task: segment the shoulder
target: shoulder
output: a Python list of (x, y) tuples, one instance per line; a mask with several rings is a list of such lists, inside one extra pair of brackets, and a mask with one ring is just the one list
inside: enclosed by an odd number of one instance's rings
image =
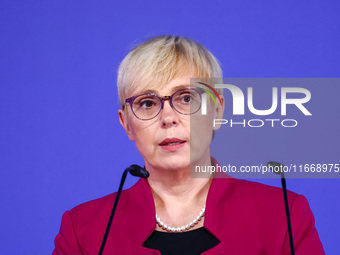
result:
[[(100, 198), (83, 203), (75, 207), (69, 211), (69, 217), (72, 222), (75, 229), (79, 231), (79, 234), (84, 233), (87, 231), (95, 231), (99, 230), (99, 228), (103, 229), (106, 225), (110, 215), (117, 193), (116, 192)], [(130, 201), (136, 192), (135, 190), (140, 186), (140, 181), (134, 185), (130, 188), (122, 191), (121, 198), (125, 199), (120, 199), (119, 204), (119, 208), (125, 207), (128, 201)]]
[[(99, 249), (112, 209), (117, 193), (115, 193), (81, 204), (64, 213), (61, 224), (60, 231), (55, 240), (55, 250), (53, 254), (95, 254)], [(140, 179), (136, 184), (129, 189), (122, 191), (120, 200), (118, 205), (115, 217), (120, 219), (113, 222), (112, 227), (116, 231), (111, 231), (109, 238), (117, 239), (124, 235), (128, 241), (128, 234), (132, 235), (126, 231), (133, 214), (139, 211), (147, 211), (144, 207), (143, 210), (139, 210), (145, 201), (139, 197), (147, 192), (142, 192), (147, 189), (146, 181)]]
[[(216, 172), (210, 189), (210, 193), (214, 193), (214, 196), (220, 197), (222, 199), (235, 199), (245, 201), (267, 202), (274, 202), (278, 201), (282, 202), (283, 196), (282, 189), (277, 187), (271, 186), (253, 181), (232, 178), (227, 174), (223, 172)], [(288, 197), (290, 203), (300, 195), (293, 192), (288, 191)], [(212, 158), (212, 161), (215, 166), (219, 166), (219, 164), (215, 158)]]
[(94, 214), (96, 215), (100, 214), (108, 208), (112, 207), (114, 199), (115, 199), (117, 193), (113, 193), (106, 196), (90, 201), (81, 204), (77, 206), (70, 210), (70, 215), (72, 216), (76, 216), (77, 218), (85, 216), (85, 217), (89, 217)]
[[(282, 199), (283, 197), (282, 189), (280, 188), (264, 184), (252, 181), (236, 179), (226, 175), (224, 176), (228, 178), (215, 178), (212, 183), (211, 187), (212, 191), (222, 196), (235, 196), (238, 198), (242, 198), (248, 200), (275, 200), (279, 198)], [(290, 200), (294, 200), (299, 195), (291, 191), (288, 191), (288, 195)]]
[[(99, 249), (98, 245), (102, 242), (102, 236), (95, 233), (104, 233), (108, 222), (117, 193), (113, 193), (106, 196), (81, 204), (64, 213), (62, 220), (60, 231), (55, 241), (57, 253), (63, 251), (63, 249), (69, 249), (76, 254), (79, 253), (77, 249), (72, 247), (81, 247), (81, 250), (91, 253), (91, 252)], [(124, 214), (124, 209), (138, 191), (138, 187), (141, 185), (139, 181), (129, 189), (122, 191), (121, 198), (125, 198), (120, 200), (119, 205), (120, 210), (117, 211), (117, 214)], [(121, 220), (114, 223), (119, 225), (120, 222), (125, 222), (127, 217), (123, 215), (117, 215)]]
[[(205, 223), (209, 230), (212, 230), (220, 238), (221, 242), (228, 243), (229, 240), (233, 240), (233, 248), (238, 251), (245, 249), (241, 254), (246, 254), (247, 247), (244, 246), (245, 239), (254, 252), (258, 249), (258, 253), (275, 254), (279, 251), (283, 251), (283, 254), (289, 254), (289, 243), (287, 231), (286, 215), (283, 190), (279, 188), (251, 181), (234, 179), (235, 178), (215, 178), (212, 182), (208, 196)], [(293, 233), (296, 249), (302, 251), (301, 254), (324, 254), (323, 249), (316, 230), (314, 217), (311, 211), (306, 198), (288, 190), (288, 199)], [(269, 244), (264, 247), (261, 244)]]
[[(257, 221), (262, 223), (269, 228), (276, 225), (280, 225), (285, 226), (286, 215), (285, 214), (285, 206), (283, 192), (282, 188), (275, 187), (251, 181), (231, 178), (219, 178), (213, 180), (208, 197), (209, 204), (214, 211), (217, 210), (232, 215), (234, 219), (241, 216), (242, 219), (251, 222)], [(292, 222), (296, 227), (305, 224), (310, 226), (314, 226), (314, 217), (308, 203), (307, 199), (302, 195), (300, 195), (291, 191), (287, 191), (289, 208), (290, 210)]]
[[(77, 206), (70, 210), (70, 215), (75, 218), (79, 220), (81, 220), (83, 217), (88, 218), (94, 215), (97, 219), (98, 217), (108, 215), (111, 211), (112, 207), (117, 194), (117, 192), (110, 194), (103, 197), (92, 200), (81, 204)], [(132, 196), (137, 191), (135, 191), (140, 185), (139, 181), (130, 188), (122, 191), (121, 196), (122, 197), (128, 198)], [(124, 203), (124, 201), (120, 201), (120, 205)]]
[[(219, 211), (230, 215), (234, 218), (242, 216), (241, 218), (253, 221), (264, 222), (272, 224), (282, 223), (285, 219), (285, 211), (283, 189), (251, 181), (231, 178), (219, 178), (213, 180), (209, 191), (207, 205), (214, 211)], [(308, 203), (304, 196), (288, 191), (288, 202), (292, 214), (302, 215), (310, 211)], [(280, 218), (280, 222), (276, 220)]]

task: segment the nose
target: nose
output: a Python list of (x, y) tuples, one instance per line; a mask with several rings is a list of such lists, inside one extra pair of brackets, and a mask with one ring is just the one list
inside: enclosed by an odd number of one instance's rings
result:
[(161, 114), (161, 123), (162, 127), (167, 128), (175, 126), (177, 126), (179, 122), (178, 115), (178, 114), (175, 109), (172, 108), (169, 100), (164, 100), (164, 104), (163, 109), (160, 114)]

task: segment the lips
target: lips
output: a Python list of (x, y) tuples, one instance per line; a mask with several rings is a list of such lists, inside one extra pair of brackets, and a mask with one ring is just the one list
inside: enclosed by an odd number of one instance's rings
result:
[(174, 152), (180, 149), (185, 145), (186, 142), (187, 141), (176, 138), (168, 138), (164, 140), (159, 144), (162, 149), (172, 152)]
[(158, 145), (163, 146), (175, 145), (185, 143), (185, 141), (177, 138), (168, 138), (164, 140)]

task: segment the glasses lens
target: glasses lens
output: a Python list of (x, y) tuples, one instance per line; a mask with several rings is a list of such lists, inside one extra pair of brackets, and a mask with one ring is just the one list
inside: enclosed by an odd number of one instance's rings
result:
[(136, 116), (141, 119), (146, 120), (153, 118), (158, 114), (161, 109), (161, 103), (158, 97), (154, 95), (150, 95), (146, 94), (147, 95), (141, 95), (135, 98), (132, 108), (133, 111)]
[(190, 115), (188, 114), (192, 114), (196, 112), (200, 109), (201, 103), (201, 97), (199, 93), (194, 89), (184, 89), (178, 91), (174, 94), (172, 99), (172, 103), (175, 109), (180, 113)]

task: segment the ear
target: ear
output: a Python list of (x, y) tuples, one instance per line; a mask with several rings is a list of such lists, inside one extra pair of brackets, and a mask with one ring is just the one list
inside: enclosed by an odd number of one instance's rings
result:
[[(223, 119), (223, 117), (225, 106), (225, 102), (224, 97), (223, 95), (219, 95), (221, 99), (222, 103), (222, 106), (219, 100), (215, 100), (217, 101), (217, 106), (215, 106), (215, 119)], [(221, 127), (221, 124), (216, 124), (214, 128), (212, 129), (217, 130)]]
[(125, 110), (121, 109), (119, 109), (118, 112), (120, 123), (122, 125), (126, 132), (128, 136), (131, 141), (135, 141), (134, 133), (133, 132), (128, 121), (128, 119), (127, 112)]

